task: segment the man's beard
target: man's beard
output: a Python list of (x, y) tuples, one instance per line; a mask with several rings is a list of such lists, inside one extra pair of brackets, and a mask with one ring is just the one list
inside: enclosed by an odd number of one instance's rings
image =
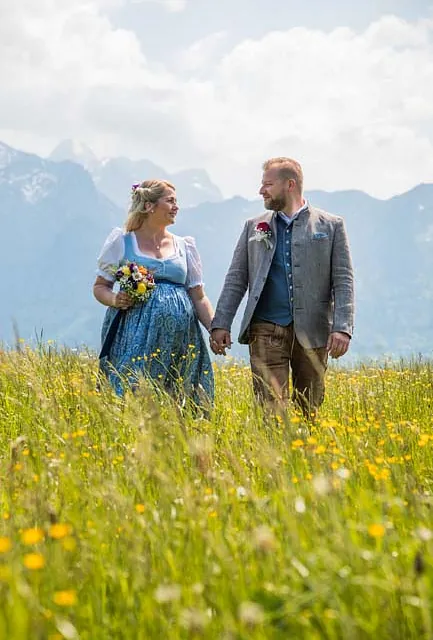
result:
[(286, 204), (286, 199), (282, 196), (278, 197), (276, 197), (272, 199), (265, 201), (265, 208), (276, 212), (281, 211), (285, 208)]

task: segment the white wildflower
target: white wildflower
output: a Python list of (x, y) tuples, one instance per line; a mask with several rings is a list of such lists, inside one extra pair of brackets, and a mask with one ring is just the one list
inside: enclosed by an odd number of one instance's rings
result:
[(341, 467), (336, 471), (336, 475), (341, 479), (343, 480), (347, 480), (350, 477), (351, 473), (347, 468), (343, 467)]
[(253, 533), (253, 543), (256, 549), (263, 552), (270, 552), (274, 550), (276, 546), (276, 542), (274, 534), (272, 530), (266, 525), (263, 525), (256, 528)]
[(326, 476), (321, 474), (314, 477), (312, 481), (313, 488), (316, 494), (320, 496), (326, 495), (330, 492), (331, 488), (330, 482)]
[(202, 610), (190, 608), (192, 609), (183, 609), (180, 615), (180, 620), (181, 626), (189, 632), (193, 634), (199, 634), (203, 632), (205, 628), (209, 621), (208, 616)]
[(306, 505), (304, 499), (301, 497), (297, 497), (295, 501), (295, 506), (294, 504), (295, 510), (296, 512), (301, 514), (305, 513), (306, 509)]
[(419, 539), (425, 542), (427, 542), (431, 540), (433, 536), (433, 532), (429, 529), (425, 527), (419, 527), (415, 532)]
[(176, 584), (168, 584), (164, 585), (159, 585), (155, 592), (154, 596), (156, 601), (161, 604), (165, 604), (179, 600), (181, 593), (181, 589), (180, 585)]
[(242, 623), (249, 627), (254, 627), (263, 623), (264, 619), (264, 611), (262, 606), (256, 603), (247, 601), (241, 604), (239, 608), (239, 617)]

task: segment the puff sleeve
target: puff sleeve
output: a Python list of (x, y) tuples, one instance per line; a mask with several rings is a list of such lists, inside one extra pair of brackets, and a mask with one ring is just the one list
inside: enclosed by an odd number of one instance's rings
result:
[(201, 259), (196, 246), (194, 237), (185, 237), (184, 239), (185, 243), (187, 266), (186, 288), (188, 289), (203, 285), (204, 284), (203, 280)]
[(115, 282), (115, 277), (110, 272), (109, 267), (118, 267), (124, 255), (125, 247), (123, 234), (123, 230), (120, 228), (114, 228), (107, 238), (98, 257), (96, 274), (111, 282)]

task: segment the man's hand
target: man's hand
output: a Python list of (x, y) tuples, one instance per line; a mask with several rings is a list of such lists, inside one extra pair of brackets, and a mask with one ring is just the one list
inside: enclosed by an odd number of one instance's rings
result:
[(231, 335), (229, 331), (225, 329), (212, 329), (210, 336), (210, 347), (214, 354), (219, 355), (226, 355), (226, 348), (230, 349), (232, 343), (231, 339)]
[(329, 354), (331, 358), (338, 358), (344, 355), (347, 351), (349, 347), (350, 342), (350, 338), (348, 334), (340, 332), (332, 332), (329, 336), (327, 344), (327, 349)]

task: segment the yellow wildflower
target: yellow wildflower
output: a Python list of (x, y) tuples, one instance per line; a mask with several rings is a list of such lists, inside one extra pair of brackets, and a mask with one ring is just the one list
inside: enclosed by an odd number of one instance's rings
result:
[(144, 513), (145, 509), (145, 505), (143, 504), (136, 504), (135, 507), (136, 512), (140, 514)]
[(12, 547), (12, 543), (9, 537), (0, 537), (0, 553), (5, 553), (9, 551)]
[(77, 602), (76, 590), (64, 590), (62, 591), (58, 591), (54, 593), (53, 600), (56, 605), (61, 606), (74, 606)]
[(52, 538), (57, 539), (61, 539), (67, 536), (71, 533), (71, 526), (67, 524), (56, 523), (51, 526), (49, 530), (49, 536)]
[(368, 528), (368, 533), (371, 537), (376, 538), (382, 538), (385, 534), (385, 527), (383, 524), (377, 523), (372, 523)]
[(39, 553), (29, 553), (24, 556), (23, 562), (25, 567), (30, 570), (37, 570), (43, 568), (45, 565), (45, 560), (43, 555)]
[(42, 529), (38, 528), (31, 528), (23, 531), (21, 535), (21, 539), (24, 545), (31, 545), (36, 544), (44, 540), (44, 533)]
[(319, 455), (325, 453), (326, 449), (326, 447), (322, 445), (318, 445), (320, 446), (317, 446), (314, 452), (315, 453)]
[(292, 447), (292, 449), (297, 449), (295, 448), (303, 447), (305, 443), (304, 442), (304, 441), (300, 439), (297, 439), (293, 441), (291, 445)]

